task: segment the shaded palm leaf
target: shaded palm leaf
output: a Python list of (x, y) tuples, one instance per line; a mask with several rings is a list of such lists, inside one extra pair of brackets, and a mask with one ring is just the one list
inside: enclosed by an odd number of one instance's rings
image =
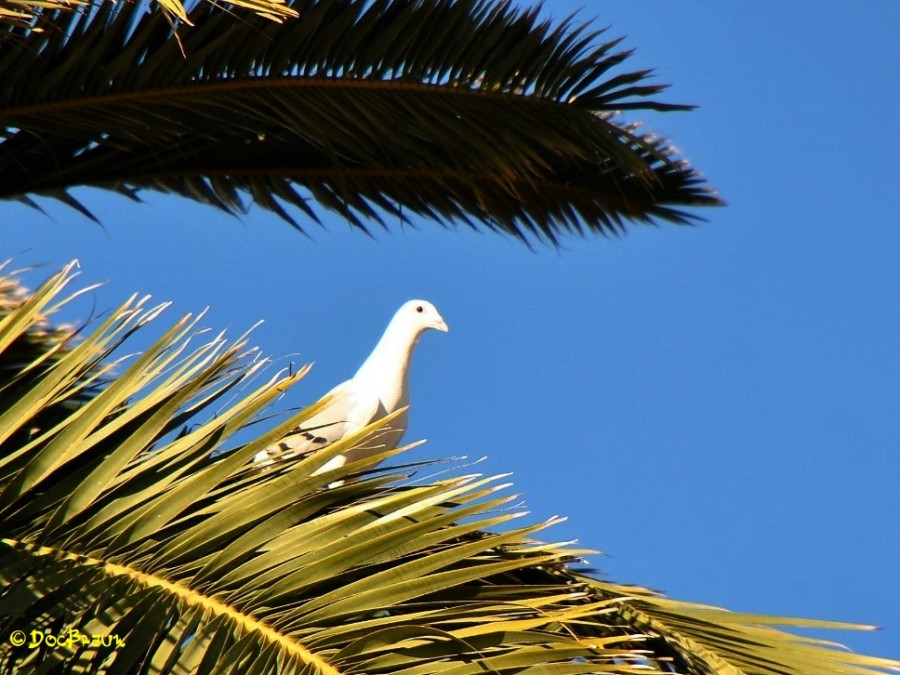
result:
[(615, 111), (686, 109), (653, 99), (664, 87), (646, 82), (650, 71), (615, 72), (629, 54), (588, 26), (540, 21), (537, 12), (483, 0), (374, 0), (365, 4), (339, 0), (297, 0), (290, 5), (303, 18), (283, 24), (234, 17), (201, 5), (191, 12), (192, 29), (176, 44), (164, 14), (133, 5), (107, 6), (92, 15), (57, 15), (61, 31), (25, 34), (0, 43), (0, 199), (42, 194), (71, 200), (66, 191), (76, 185), (100, 186), (132, 195), (144, 188), (173, 192), (235, 213), (246, 210), (246, 198), (296, 224), (290, 206), (315, 219), (309, 198), (344, 215), (354, 226), (365, 229), (363, 219), (405, 218), (410, 214), (493, 229), (521, 238), (552, 241), (565, 232), (622, 232), (624, 220), (689, 222), (694, 216), (684, 208), (719, 203), (699, 175), (662, 140), (641, 134), (621, 120)]
[[(73, 391), (137, 329), (156, 317), (162, 309), (133, 298), (77, 343), (63, 333), (55, 346), (39, 308), (53, 305), (72, 273), (69, 267), (27, 299), (17, 290), (12, 300), (0, 302), (0, 365), (11, 359), (23, 373), (30, 370), (11, 346), (35, 331), (55, 361), (20, 390), (20, 404), (0, 410), (0, 436), (18, 441), (0, 460), (0, 636), (0, 668), (50, 668), (59, 663), (80, 672), (517, 673), (867, 673), (900, 668), (899, 662), (858, 655), (774, 629), (774, 625), (845, 628), (864, 627), (742, 614), (667, 599), (645, 589), (602, 582), (578, 572), (579, 550), (532, 540), (533, 533), (551, 523), (508, 529), (517, 516), (497, 479), (468, 475), (412, 482), (402, 480), (409, 467), (371, 468), (397, 448), (318, 475), (314, 472), (335, 455), (374, 435), (389, 418), (310, 456), (260, 471), (247, 464), (254, 454), (315, 412), (313, 405), (244, 444), (233, 437), (307, 370), (248, 388), (264, 364), (242, 339), (230, 345), (221, 337), (188, 349), (197, 319), (184, 318), (104, 386), (50, 427), (43, 425), (25, 437), (16, 433), (41, 418), (43, 407)], [(95, 648), (73, 643), (48, 651), (13, 646), (6, 638), (13, 629), (71, 635), (117, 635), (125, 645)], [(223, 397), (238, 386), (242, 395), (226, 403)], [(0, 292), (16, 288), (4, 279)]]

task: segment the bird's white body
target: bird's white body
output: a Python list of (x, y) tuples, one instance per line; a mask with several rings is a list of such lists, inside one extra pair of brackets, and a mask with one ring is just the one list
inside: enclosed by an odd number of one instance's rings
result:
[[(326, 446), (409, 404), (409, 368), (413, 352), (422, 334), (431, 328), (447, 333), (448, 327), (434, 306), (424, 300), (411, 300), (403, 305), (395, 314), (375, 348), (352, 378), (334, 387), (327, 395), (330, 399), (327, 407), (315, 415), (277, 444), (257, 454), (254, 460), (258, 465), (267, 466), (276, 460), (304, 454)], [(408, 411), (403, 411), (373, 443), (356, 448), (345, 455), (337, 456), (321, 467), (316, 474), (398, 445), (407, 427)]]

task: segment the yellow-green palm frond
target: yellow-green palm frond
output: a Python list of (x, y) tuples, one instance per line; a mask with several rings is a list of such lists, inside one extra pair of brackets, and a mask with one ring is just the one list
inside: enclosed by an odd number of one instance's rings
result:
[[(113, 0), (0, 0), (0, 28), (4, 25), (17, 30), (42, 32), (56, 29), (56, 23), (63, 14), (73, 12), (90, 13), (98, 6), (107, 2), (112, 4)], [(285, 0), (231, 0), (227, 3), (220, 3), (213, 0), (207, 0), (221, 11), (228, 11), (234, 8), (248, 11), (266, 19), (277, 22), (297, 18), (297, 12), (285, 4)], [(181, 0), (155, 0), (159, 8), (173, 25), (177, 23), (190, 25), (189, 7)]]
[[(523, 526), (502, 478), (469, 474), (406, 480), (413, 465), (373, 468), (402, 449), (391, 449), (319, 475), (314, 473), (332, 457), (376, 435), (389, 418), (315, 453), (261, 471), (251, 464), (252, 457), (316, 411), (316, 404), (253, 436), (246, 426), (308, 370), (260, 381), (266, 363), (243, 339), (196, 341), (197, 317), (186, 317), (72, 405), (61, 418), (38, 424), (43, 408), (83, 388), (136, 332), (159, 316), (164, 307), (135, 297), (74, 340), (60, 332), (61, 344), (39, 340), (54, 356), (0, 411), (0, 636), (0, 670), (65, 667), (73, 672), (138, 673), (523, 673), (871, 673), (900, 667), (899, 663), (855, 655), (774, 629), (771, 625), (844, 626), (738, 614), (666, 599), (645, 589), (601, 582), (578, 572), (582, 551), (533, 539), (554, 521)], [(28, 372), (31, 365), (8, 350), (29, 333), (53, 335), (42, 326), (74, 272), (70, 266), (32, 294), (0, 302), (0, 366)], [(12, 632), (73, 636), (73, 642), (48, 650), (13, 645)], [(111, 636), (123, 644), (82, 645), (79, 636)], [(15, 287), (0, 281), (0, 292)]]
[[(20, 410), (26, 393), (35, 387), (37, 382), (44, 378), (77, 339), (77, 327), (51, 323), (49, 316), (60, 309), (65, 302), (59, 302), (58, 296), (75, 274), (77, 263), (73, 263), (49, 280), (39, 293), (30, 294), (19, 282), (20, 274), (25, 270), (7, 271), (12, 261), (0, 265), (0, 325), (3, 331), (0, 347), (4, 359), (0, 360), (0, 411)], [(70, 387), (58, 390), (40, 402), (26, 425), (21, 425), (0, 441), (0, 457), (11, 447), (20, 447), (42, 430), (50, 428), (71, 414), (72, 410), (89, 399), (103, 382), (105, 373), (111, 365), (96, 358), (92, 363), (86, 364), (78, 376), (70, 378)]]
[[(489, 532), (518, 518), (497, 478), (464, 475), (418, 484), (403, 484), (404, 467), (365, 471), (396, 449), (317, 476), (313, 473), (334, 455), (378, 432), (380, 423), (307, 458), (263, 472), (248, 466), (253, 456), (315, 411), (310, 407), (245, 444), (232, 439), (270, 403), (305, 374), (279, 375), (246, 391), (264, 363), (242, 340), (191, 345), (197, 319), (181, 320), (54, 427), (40, 429), (0, 458), (0, 577), (0, 632), (8, 636), (13, 630), (119, 636), (125, 647), (83, 650), (77, 643), (45, 653), (2, 643), (0, 667), (23, 668), (60, 661), (78, 669), (120, 672), (270, 672), (277, 664), (278, 672), (461, 672), (519, 670), (536, 664), (562, 664), (565, 672), (640, 671), (633, 650), (641, 636), (603, 621), (617, 601), (587, 602), (583, 584), (528, 583), (517, 575), (563, 565), (579, 552), (532, 542), (532, 534), (550, 523)], [(7, 439), (33, 423), (45, 401), (70, 389), (100, 356), (111, 359), (122, 342), (162, 310), (134, 297), (64, 352), (49, 370), (20, 395), (20, 403), (0, 415), (0, 437)], [(13, 308), (3, 326), (17, 335), (30, 330), (26, 304)], [(49, 299), (64, 288), (68, 270), (34, 293)], [(589, 642), (577, 627), (582, 621), (593, 625)], [(224, 403), (224, 394), (241, 390), (238, 400)], [(338, 478), (347, 482), (339, 488), (326, 487)]]
[(665, 139), (641, 132), (618, 112), (688, 110), (655, 98), (665, 87), (650, 81), (650, 71), (620, 71), (630, 54), (602, 32), (566, 19), (554, 25), (534, 11), (488, 0), (290, 0), (301, 19), (281, 24), (226, 14), (200, 4), (188, 14), (194, 26), (174, 42), (166, 14), (129, 4), (103, 6), (92, 14), (59, 15), (60, 31), (28, 34), (0, 44), (0, 199), (30, 200), (35, 194), (56, 197), (88, 213), (67, 191), (79, 184), (111, 189), (133, 198), (144, 188), (171, 192), (235, 213), (244, 212), (250, 201), (299, 226), (296, 215), (318, 220), (311, 203), (338, 212), (357, 228), (366, 229), (365, 221), (406, 220), (412, 215), (502, 232), (524, 240), (556, 242), (562, 234), (619, 234), (627, 221), (687, 223), (697, 219), (693, 208), (721, 203), (699, 175)]
[(857, 654), (835, 643), (796, 635), (776, 628), (781, 627), (826, 630), (875, 630), (874, 626), (832, 621), (732, 612), (721, 608), (671, 599), (642, 588), (605, 582), (580, 574), (576, 577), (592, 588), (591, 597), (598, 599), (626, 599), (619, 604), (619, 617), (622, 623), (665, 642), (675, 655), (675, 661), (681, 664), (677, 672), (774, 675), (789, 673), (812, 675), (859, 674), (900, 670), (900, 661)]

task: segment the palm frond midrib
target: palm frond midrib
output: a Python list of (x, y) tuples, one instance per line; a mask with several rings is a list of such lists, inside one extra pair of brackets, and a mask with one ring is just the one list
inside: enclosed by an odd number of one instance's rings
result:
[[(599, 31), (583, 36), (566, 20), (552, 34), (536, 22), (536, 12), (521, 13), (500, 2), (489, 15), (479, 10), (489, 5), (482, 0), (445, 1), (380, 0), (370, 3), (343, 3), (331, 0), (293, 2), (303, 13), (303, 20), (279, 25), (237, 20), (198, 7), (193, 18), (197, 27), (182, 36), (182, 49), (165, 37), (172, 31), (159, 13), (144, 14), (142, 8), (105, 6), (87, 18), (74, 16), (67, 31), (29, 35), (26, 44), (17, 45), (22, 58), (31, 53), (33, 67), (60, 84), (57, 91), (106, 89), (113, 83), (135, 83), (140, 87), (161, 79), (187, 80), (214, 77), (242, 77), (255, 74), (303, 76), (318, 75), (453, 83), (487, 89), (530, 90), (545, 98), (567, 100), (589, 87), (605, 70), (623, 61), (623, 52), (610, 54), (618, 40), (589, 49), (587, 44)], [(65, 80), (67, 62), (76, 53), (97, 63)], [(22, 82), (22, 91), (39, 91), (48, 84)], [(11, 85), (18, 81), (16, 69), (9, 71)], [(398, 39), (389, 41), (384, 36), (399, 30)]]
[[(58, 97), (52, 100), (20, 103), (13, 100), (2, 108), (2, 119), (12, 123), (53, 114), (74, 114), (83, 109), (153, 104), (163, 107), (191, 108), (186, 99), (214, 106), (217, 94), (226, 94), (232, 97), (259, 91), (291, 90), (295, 92), (311, 91), (342, 90), (349, 92), (366, 91), (401, 93), (431, 94), (441, 99), (470, 97), (481, 101), (490, 100), (511, 102), (514, 106), (557, 106), (574, 105), (576, 101), (564, 103), (557, 100), (528, 93), (497, 89), (492, 91), (458, 83), (445, 84), (406, 79), (374, 79), (364, 76), (327, 77), (280, 75), (257, 75), (233, 76), (224, 73), (223, 77), (210, 77), (193, 79), (180, 83), (141, 87), (112, 85), (101, 93), (74, 92), (70, 97)], [(619, 110), (620, 106), (610, 105), (608, 110)]]
[[(184, 55), (170, 39), (171, 29), (160, 16), (140, 14), (132, 5), (73, 19), (62, 34), (27, 36), (28, 46), (0, 61), (0, 77), (10, 77), (0, 115), (8, 123), (0, 147), (2, 197), (27, 201), (29, 194), (53, 195), (91, 218), (95, 217), (66, 191), (78, 184), (113, 189), (133, 198), (142, 187), (171, 192), (235, 213), (246, 211), (245, 197), (301, 229), (289, 206), (318, 222), (309, 200), (337, 212), (353, 226), (368, 232), (363, 220), (398, 216), (405, 210), (445, 224), (458, 221), (503, 232), (527, 242), (531, 236), (553, 243), (565, 232), (619, 232), (624, 220), (687, 222), (695, 217), (677, 207), (720, 204), (688, 165), (632, 131), (611, 113), (621, 109), (684, 109), (650, 99), (664, 87), (646, 83), (649, 70), (607, 74), (628, 58), (617, 39), (594, 45), (599, 33), (565, 20), (555, 26), (538, 20), (538, 12), (480, 0), (376, 0), (371, 3), (344, 3), (337, 0), (297, 0), (303, 19), (287, 26), (244, 22), (198, 10), (194, 28), (183, 35)], [(409, 171), (436, 169), (417, 183), (418, 195), (408, 188)], [(26, 68), (3, 70), (16, 56), (30, 62)]]

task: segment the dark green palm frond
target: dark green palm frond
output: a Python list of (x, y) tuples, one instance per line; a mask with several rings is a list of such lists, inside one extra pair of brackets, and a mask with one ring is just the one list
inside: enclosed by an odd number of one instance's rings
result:
[(555, 242), (561, 233), (621, 233), (627, 220), (688, 222), (695, 217), (687, 208), (720, 203), (698, 174), (665, 143), (624, 124), (617, 110), (685, 110), (652, 98), (665, 87), (647, 82), (649, 71), (617, 72), (630, 53), (588, 26), (539, 20), (538, 12), (486, 0), (376, 0), (366, 3), (337, 0), (297, 0), (289, 4), (302, 18), (285, 24), (233, 17), (202, 5), (191, 12), (192, 28), (176, 43), (163, 13), (128, 4), (106, 6), (91, 16), (59, 16), (61, 31), (25, 34), (21, 39), (0, 41), (0, 198), (20, 199), (33, 194), (68, 198), (66, 190), (77, 185), (100, 186), (128, 194), (147, 188), (173, 192), (233, 212), (245, 211), (248, 199), (296, 224), (291, 206), (315, 220), (310, 200), (344, 215), (354, 225), (365, 230), (364, 219), (405, 218), (413, 213), (441, 222), (484, 226), (522, 238)]
[[(666, 599), (645, 589), (600, 582), (576, 571), (581, 551), (533, 540), (534, 533), (554, 522), (510, 528), (519, 516), (499, 479), (470, 475), (406, 482), (409, 466), (372, 470), (377, 462), (402, 450), (392, 449), (320, 475), (313, 475), (328, 459), (377, 434), (389, 418), (314, 454), (260, 472), (248, 464), (254, 455), (315, 412), (314, 405), (243, 444), (233, 437), (307, 370), (249, 387), (264, 363), (241, 339), (230, 345), (223, 339), (188, 347), (197, 320), (183, 319), (55, 425), (21, 438), (0, 459), (0, 667), (3, 671), (60, 670), (115, 673), (403, 673), (408, 675), (498, 673), (788, 673), (871, 673), (900, 668), (900, 663), (856, 655), (777, 630), (772, 625), (856, 627), (740, 614)], [(38, 416), (49, 392), (69, 391), (99, 354), (108, 359), (129, 335), (159, 314), (160, 309), (132, 299), (75, 344), (63, 337), (54, 362), (21, 393), (22, 405), (0, 409), (0, 434), (8, 440)], [(47, 651), (15, 645), (8, 639), (15, 630), (56, 635), (117, 636), (125, 645), (93, 648), (74, 642)], [(5, 364), (9, 345), (34, 323), (34, 304), (17, 299), (0, 325), (0, 364)], [(34, 294), (52, 303), (72, 274), (67, 269)], [(222, 395), (240, 387), (242, 395), (224, 404)]]

